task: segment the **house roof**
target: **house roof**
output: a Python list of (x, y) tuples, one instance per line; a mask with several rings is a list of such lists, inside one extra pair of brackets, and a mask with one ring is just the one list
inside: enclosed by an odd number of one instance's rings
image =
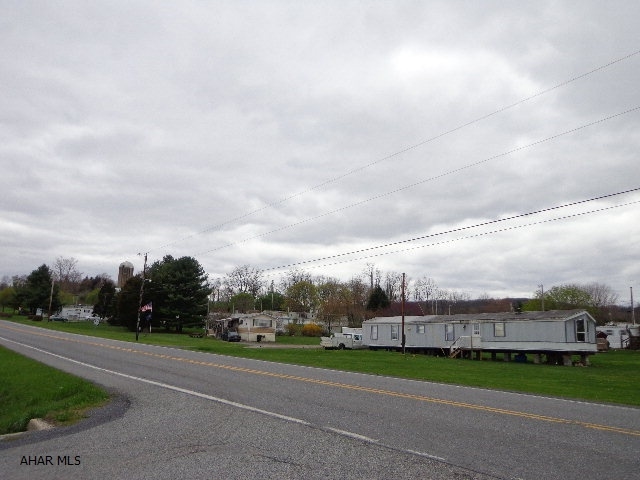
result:
[[(585, 310), (550, 310), (552, 311), (512, 312), (488, 313), (466, 314), (441, 315), (409, 316), (405, 315), (405, 323), (470, 323), (518, 321), (549, 321), (566, 320), (573, 317), (584, 314), (593, 319)], [(401, 321), (401, 316), (395, 316), (391, 317), (376, 317), (362, 322), (367, 324), (376, 323), (384, 324), (389, 323), (397, 323)]]
[(221, 321), (227, 321), (237, 319), (255, 318), (262, 317), (267, 317), (270, 319), (275, 319), (275, 317), (269, 313), (257, 312), (252, 313), (236, 313), (224, 318), (218, 320)]

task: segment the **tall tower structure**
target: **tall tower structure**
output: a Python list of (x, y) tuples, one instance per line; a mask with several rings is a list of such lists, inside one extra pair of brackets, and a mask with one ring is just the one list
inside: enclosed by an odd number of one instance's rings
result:
[(125, 261), (120, 264), (118, 272), (117, 288), (122, 288), (131, 277), (132, 279), (134, 272), (134, 266), (130, 261)]

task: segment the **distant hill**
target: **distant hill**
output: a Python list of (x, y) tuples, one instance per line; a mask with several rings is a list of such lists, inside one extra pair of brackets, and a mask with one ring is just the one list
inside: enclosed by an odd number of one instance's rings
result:
[[(404, 313), (407, 316), (415, 316), (439, 314), (462, 314), (485, 313), (510, 312), (527, 302), (529, 298), (507, 298), (503, 299), (480, 299), (459, 301), (455, 303), (451, 303), (445, 300), (423, 302), (409, 301), (405, 302)], [(369, 317), (378, 316), (398, 316), (402, 315), (402, 306), (401, 302), (392, 302), (389, 307), (373, 312), (369, 312)]]

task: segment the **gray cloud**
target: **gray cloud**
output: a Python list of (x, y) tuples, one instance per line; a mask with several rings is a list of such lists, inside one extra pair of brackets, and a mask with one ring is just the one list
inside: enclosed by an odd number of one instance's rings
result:
[[(370, 263), (385, 271), (404, 271), (414, 279), (427, 274), (444, 288), (498, 296), (531, 294), (539, 284), (598, 281), (610, 285), (623, 296), (639, 275), (637, 205), (463, 239), (491, 228), (367, 252), (369, 248), (637, 187), (638, 111), (599, 121), (637, 106), (638, 54), (543, 94), (535, 95), (636, 51), (637, 2), (618, 2), (615, 9), (597, 2), (522, 2), (325, 2), (315, 5), (287, 1), (160, 4), (146, 1), (97, 3), (69, 2), (4, 2), (1, 13), (0, 159), (4, 182), (1, 211), (2, 275), (25, 274), (59, 256), (76, 257), (84, 274), (112, 273), (123, 259), (142, 264), (137, 252), (149, 251), (152, 260), (166, 254), (195, 256), (213, 277), (244, 263), (267, 269), (361, 250), (365, 252), (308, 265), (314, 273), (349, 279)], [(600, 201), (594, 208), (640, 200), (638, 194)], [(490, 116), (485, 116), (533, 95), (532, 99)], [(591, 209), (585, 206), (568, 208), (567, 215)]]

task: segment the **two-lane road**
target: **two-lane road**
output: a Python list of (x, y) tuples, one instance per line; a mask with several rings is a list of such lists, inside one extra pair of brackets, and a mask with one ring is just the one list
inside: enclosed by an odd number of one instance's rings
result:
[[(0, 478), (320, 478), (556, 478), (569, 479), (636, 478), (640, 472), (640, 409), (581, 402), (294, 366), (67, 334), (0, 321), (0, 344), (53, 366), (99, 383), (120, 394), (120, 401), (83, 424), (68, 429), (28, 435), (17, 441), (0, 442)], [(24, 455), (51, 457), (51, 465), (24, 465)], [(77, 461), (76, 465), (57, 465), (60, 456)]]

